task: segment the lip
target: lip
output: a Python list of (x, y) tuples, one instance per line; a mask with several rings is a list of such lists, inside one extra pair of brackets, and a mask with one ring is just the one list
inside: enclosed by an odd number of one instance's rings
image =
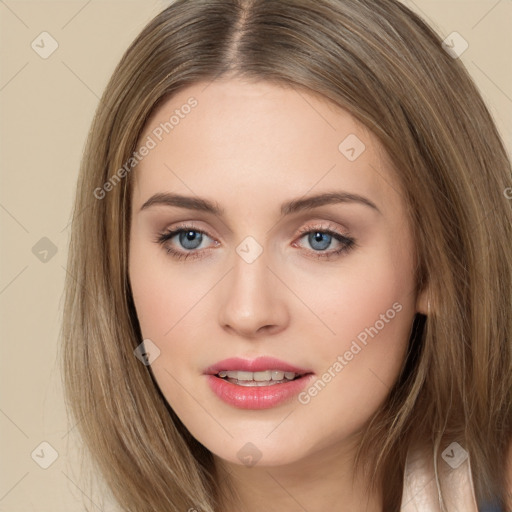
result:
[(297, 374), (303, 374), (312, 373), (312, 371), (308, 369), (300, 368), (275, 358), (266, 356), (262, 356), (252, 360), (237, 358), (229, 358), (221, 361), (207, 368), (204, 373), (208, 375), (215, 375), (222, 370), (229, 371), (233, 371), (237, 370), (255, 372), (269, 370), (278, 370), (288, 372), (293, 372)]
[(252, 387), (244, 386), (239, 386), (214, 375), (210, 374), (206, 376), (211, 390), (222, 400), (229, 405), (242, 409), (268, 409), (276, 406), (288, 401), (302, 391), (306, 385), (310, 382), (315, 374), (307, 374), (301, 377), (286, 383)]
[[(295, 396), (310, 382), (314, 375), (310, 370), (298, 367), (271, 357), (260, 357), (256, 359), (248, 360), (237, 358), (225, 359), (208, 368), (204, 372), (211, 390), (222, 400), (229, 405), (242, 409), (268, 409), (285, 403)], [(229, 382), (215, 375), (222, 370), (228, 371), (232, 370), (249, 371), (253, 372), (269, 370), (277, 370), (302, 374), (299, 378), (285, 383), (266, 386), (242, 386)]]

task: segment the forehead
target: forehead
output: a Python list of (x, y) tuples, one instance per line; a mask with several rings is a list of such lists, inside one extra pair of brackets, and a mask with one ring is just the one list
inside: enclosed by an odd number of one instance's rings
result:
[(390, 200), (386, 195), (395, 194), (398, 190), (388, 158), (375, 136), (346, 111), (321, 96), (301, 89), (262, 82), (248, 82), (238, 79), (196, 83), (182, 90), (164, 103), (151, 116), (139, 141), (139, 147), (145, 144), (153, 147), (135, 168), (135, 200), (141, 203), (153, 193), (174, 190), (196, 194), (222, 202), (220, 196), (239, 201), (268, 201), (274, 197), (295, 197), (337, 189), (373, 196), (379, 207)]

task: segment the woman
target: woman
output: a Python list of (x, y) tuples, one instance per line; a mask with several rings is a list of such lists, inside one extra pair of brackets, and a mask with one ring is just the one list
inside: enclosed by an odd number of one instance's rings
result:
[(177, 0), (150, 22), (127, 50), (104, 93), (91, 129), (79, 179), (70, 247), (63, 332), (65, 382), (71, 408), (85, 442), (120, 505), (129, 511), (342, 510), (509, 510), (511, 506), (511, 411), (512, 181), (510, 163), (489, 112), (460, 61), (443, 48), (441, 39), (415, 15), (395, 0), (250, 1), (246, 0)]

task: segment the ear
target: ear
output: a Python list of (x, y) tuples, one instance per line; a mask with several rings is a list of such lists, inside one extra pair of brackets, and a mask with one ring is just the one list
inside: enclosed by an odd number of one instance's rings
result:
[[(421, 290), (418, 294), (416, 301), (416, 311), (424, 315), (428, 315), (428, 303), (429, 297), (430, 295), (428, 286), (424, 286), (423, 290)], [(431, 306), (432, 308), (432, 303)]]

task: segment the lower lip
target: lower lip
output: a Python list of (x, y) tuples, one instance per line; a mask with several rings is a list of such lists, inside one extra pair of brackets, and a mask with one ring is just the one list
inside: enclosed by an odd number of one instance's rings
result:
[(298, 394), (307, 384), (313, 376), (313, 374), (308, 374), (304, 376), (287, 383), (275, 384), (268, 386), (241, 386), (234, 384), (214, 375), (207, 375), (208, 383), (213, 392), (222, 400), (228, 404), (241, 409), (266, 409), (274, 407), (287, 401), (292, 397)]

